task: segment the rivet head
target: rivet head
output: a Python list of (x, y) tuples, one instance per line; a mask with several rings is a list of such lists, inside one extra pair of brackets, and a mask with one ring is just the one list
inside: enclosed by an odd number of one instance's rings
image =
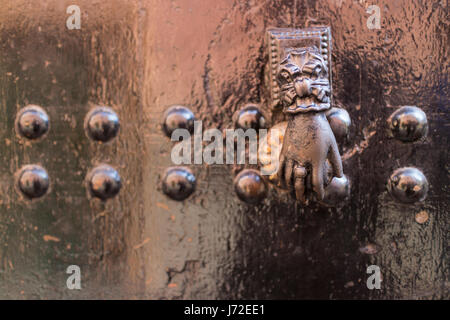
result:
[(49, 118), (47, 114), (41, 107), (35, 105), (31, 105), (26, 107), (19, 111), (16, 118), (16, 130), (20, 135), (29, 139), (37, 139), (43, 136), (48, 132), (49, 128)]
[(348, 135), (351, 122), (350, 116), (346, 110), (339, 108), (332, 108), (327, 113), (327, 118), (329, 122), (331, 128), (337, 140), (341, 140), (345, 139)]
[(119, 131), (120, 125), (118, 116), (111, 108), (107, 107), (96, 107), (87, 114), (85, 122), (85, 128), (88, 136), (95, 141), (106, 142), (116, 137)]
[(388, 119), (389, 135), (403, 142), (413, 142), (425, 137), (426, 137), (428, 130), (428, 124), (426, 115), (421, 109), (414, 106), (404, 106), (395, 111)]
[(167, 169), (162, 180), (162, 189), (164, 193), (169, 197), (174, 200), (181, 201), (187, 198), (195, 191), (196, 185), (196, 179), (192, 171), (185, 167), (172, 167)]
[(390, 176), (387, 187), (390, 193), (394, 198), (400, 202), (405, 203), (413, 203), (418, 201), (422, 201), (426, 198), (429, 188), (427, 179), (421, 171), (415, 168), (411, 167), (405, 167), (395, 170), (394, 173)]
[(99, 165), (90, 171), (87, 177), (88, 189), (91, 195), (102, 200), (106, 200), (111, 198), (117, 195), (120, 190), (122, 185), (120, 176), (118, 172), (113, 168), (107, 165)]
[(329, 184), (326, 186), (325, 191), (324, 199), (321, 201), (327, 206), (338, 206), (345, 203), (346, 198), (348, 198), (350, 194), (350, 184), (348, 179), (344, 174), (341, 178), (333, 177)]
[(254, 129), (256, 130), (266, 128), (266, 120), (262, 113), (256, 105), (249, 105), (240, 110), (236, 122), (236, 127), (245, 130), (250, 129)]
[(194, 125), (195, 117), (193, 113), (189, 108), (182, 106), (177, 105), (171, 107), (166, 111), (164, 115), (163, 128), (164, 133), (169, 137), (171, 137), (173, 132), (177, 129), (187, 129), (190, 133), (194, 133)]
[(234, 182), (235, 191), (240, 200), (250, 204), (256, 204), (262, 201), (266, 197), (267, 193), (267, 185), (265, 181), (261, 176), (256, 170), (249, 169), (245, 169), (238, 174), (235, 179)]
[(49, 177), (45, 169), (38, 165), (25, 165), (18, 173), (18, 189), (22, 192), (24, 196), (30, 199), (42, 197), (49, 189)]

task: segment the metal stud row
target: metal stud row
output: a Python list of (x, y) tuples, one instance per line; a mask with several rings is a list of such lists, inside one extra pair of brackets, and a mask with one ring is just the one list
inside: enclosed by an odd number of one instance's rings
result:
[[(95, 107), (86, 115), (84, 126), (86, 134), (92, 140), (103, 143), (107, 142), (116, 137), (119, 131), (120, 125), (119, 119), (116, 113), (110, 107)], [(22, 137), (32, 140), (43, 139), (47, 134), (50, 128), (49, 116), (44, 109), (36, 105), (29, 105), (20, 110), (17, 114), (15, 124), (16, 132)], [(111, 198), (118, 194), (121, 188), (121, 180), (120, 176), (116, 170), (110, 166), (104, 164), (96, 167), (89, 172), (86, 179), (87, 187), (91, 196), (104, 200)], [(17, 188), (27, 199), (40, 198), (48, 192), (50, 185), (50, 180), (47, 171), (40, 165), (32, 164), (34, 165), (26, 165), (20, 169), (16, 175)]]
[[(87, 187), (91, 196), (96, 197), (102, 200), (106, 200), (115, 196), (120, 191), (121, 185), (121, 181), (120, 176), (115, 169), (107, 165), (100, 165), (91, 170), (87, 175), (86, 181)], [(40, 165), (32, 164), (34, 165), (25, 165), (16, 173), (16, 182), (18, 190), (28, 199), (33, 199), (42, 197), (48, 192), (50, 185), (50, 180), (47, 171)]]
[[(109, 107), (95, 107), (86, 116), (84, 125), (87, 136), (95, 141), (103, 142), (107, 142), (116, 137), (119, 131), (120, 125), (119, 119), (116, 113)], [(18, 112), (15, 123), (16, 131), (22, 137), (32, 140), (36, 140), (44, 137), (48, 133), (50, 126), (49, 116), (44, 109), (36, 105), (28, 105)]]

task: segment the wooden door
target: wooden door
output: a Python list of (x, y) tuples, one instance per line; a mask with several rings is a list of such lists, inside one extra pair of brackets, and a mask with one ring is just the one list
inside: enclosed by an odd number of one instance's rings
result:
[[(2, 1), (0, 8), (0, 161), (0, 297), (18, 299), (80, 298), (157, 299), (404, 299), (448, 299), (448, 95), (448, 30), (445, 1), (398, 0), (394, 1), (219, 0), (77, 1), (80, 12), (80, 28), (68, 29), (66, 22), (74, 12), (66, 11), (73, 1)], [(235, 194), (234, 178), (242, 166), (224, 165), (190, 165), (197, 182), (195, 192), (184, 201), (173, 201), (162, 192), (161, 181), (166, 169), (173, 166), (170, 153), (174, 145), (161, 129), (165, 110), (174, 105), (186, 105), (205, 128), (235, 128), (234, 114), (250, 103), (258, 105), (271, 126), (279, 122), (281, 116), (272, 109), (265, 72), (268, 62), (266, 33), (269, 28), (302, 28), (320, 25), (330, 26), (332, 35), (333, 102), (348, 111), (352, 122), (348, 138), (338, 143), (345, 172), (351, 183), (349, 200), (334, 209), (312, 204), (304, 206), (291, 197), (282, 196), (273, 185), (264, 201), (255, 205), (245, 204)], [(417, 142), (406, 143), (389, 137), (387, 120), (399, 107), (415, 105), (425, 113), (429, 124), (428, 136)], [(386, 185), (394, 170), (412, 166), (422, 171), (430, 186), (426, 200), (404, 205), (388, 193)], [(118, 136), (105, 144), (86, 136), (84, 121), (87, 113), (96, 106), (109, 106), (121, 120)], [(86, 189), (87, 173), (103, 163), (120, 173), (122, 188), (118, 194), (105, 202), (92, 196)], [(47, 112), (50, 125), (47, 135), (33, 141), (17, 134), (15, 118), (26, 105), (38, 105)], [(46, 169), (51, 184), (44, 197), (28, 200), (17, 188), (17, 174), (24, 165), (37, 164)], [(81, 290), (69, 290), (66, 282), (68, 265), (80, 266)], [(382, 277), (381, 289), (367, 289), (368, 265), (379, 265)], [(380, 28), (372, 21), (375, 10), (379, 8)]]

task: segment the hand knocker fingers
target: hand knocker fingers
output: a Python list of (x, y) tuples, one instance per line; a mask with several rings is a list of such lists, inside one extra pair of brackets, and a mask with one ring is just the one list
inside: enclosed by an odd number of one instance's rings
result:
[(338, 147), (336, 141), (332, 141), (330, 148), (329, 155), (329, 160), (331, 164), (333, 171), (333, 175), (339, 178), (343, 176), (343, 169), (342, 162)]
[(299, 201), (305, 204), (306, 204), (307, 201), (306, 196), (306, 189), (305, 191), (306, 181), (307, 171), (304, 167), (297, 165), (296, 165), (294, 169), (294, 179), (295, 183), (294, 184), (296, 197), (297, 201)]
[(290, 159), (287, 159), (285, 165), (285, 181), (286, 185), (289, 189), (292, 187), (293, 183), (293, 177), (294, 161)]
[(284, 185), (284, 173), (285, 161), (285, 157), (282, 153), (279, 158), (279, 160), (276, 177), (277, 181), (277, 184), (281, 187), (285, 186)]
[(317, 199), (317, 200), (322, 201), (324, 197), (324, 187), (323, 170), (323, 166), (320, 162), (320, 164), (316, 164), (312, 166), (312, 188), (316, 195)]

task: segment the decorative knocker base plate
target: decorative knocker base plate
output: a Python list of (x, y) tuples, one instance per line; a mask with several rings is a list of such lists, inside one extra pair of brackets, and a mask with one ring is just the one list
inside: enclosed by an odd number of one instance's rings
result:
[(310, 200), (323, 201), (327, 193), (327, 188), (336, 184), (335, 180), (344, 179), (341, 159), (335, 137), (327, 118), (326, 112), (331, 109), (332, 105), (331, 51), (330, 29), (326, 27), (313, 27), (305, 29), (269, 29), (267, 33), (268, 37), (270, 64), (270, 92), (272, 100), (272, 108), (281, 108), (288, 117), (288, 121), (279, 158), (277, 180), (279, 185), (292, 191), (298, 201), (306, 203)]
[(273, 108), (281, 107), (281, 89), (278, 83), (277, 78), (280, 64), (285, 60), (291, 51), (297, 51), (300, 49), (313, 49), (321, 56), (328, 71), (328, 81), (331, 87), (332, 80), (331, 73), (331, 35), (329, 27), (311, 27), (306, 29), (278, 28), (268, 29), (267, 34), (267, 41), (269, 49), (269, 82), (271, 99)]

